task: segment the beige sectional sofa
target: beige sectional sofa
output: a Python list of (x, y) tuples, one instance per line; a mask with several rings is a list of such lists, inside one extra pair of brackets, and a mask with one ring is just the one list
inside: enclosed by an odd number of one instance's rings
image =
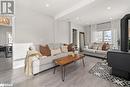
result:
[[(53, 60), (61, 57), (66, 56), (71, 53), (73, 52), (66, 52), (60, 51), (62, 52), (57, 52), (57, 54), (48, 56), (42, 56), (45, 58), (40, 58), (33, 61), (33, 74), (36, 74), (40, 72), (51, 68), (55, 66), (55, 63), (54, 65)], [(60, 48), (64, 45), (60, 43), (51, 43), (47, 45), (50, 47), (48, 48), (53, 49), (62, 49)]]
[[(101, 42), (103, 43), (92, 43), (85, 47), (84, 52), (84, 54), (91, 56), (102, 58), (106, 58), (107, 56), (108, 49), (109, 51), (112, 47), (113, 46), (107, 43)], [(104, 46), (107, 45), (107, 47)]]

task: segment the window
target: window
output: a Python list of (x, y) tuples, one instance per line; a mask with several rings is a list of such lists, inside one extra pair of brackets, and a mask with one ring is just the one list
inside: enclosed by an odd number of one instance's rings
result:
[(111, 43), (112, 41), (112, 37), (111, 30), (109, 31), (104, 31), (104, 42), (106, 42)]
[(96, 42), (105, 42), (112, 43), (112, 34), (111, 30), (107, 31), (97, 31), (96, 34)]
[[(98, 31), (97, 33), (96, 31), (96, 42), (102, 42), (103, 38), (102, 39), (103, 35), (103, 32), (102, 31)], [(97, 39), (97, 37), (98, 37), (98, 38)]]

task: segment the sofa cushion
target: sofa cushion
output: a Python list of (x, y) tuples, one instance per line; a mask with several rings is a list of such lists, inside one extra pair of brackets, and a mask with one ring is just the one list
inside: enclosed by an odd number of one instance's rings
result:
[(94, 43), (92, 49), (97, 50), (99, 45), (98, 43)]
[(92, 49), (86, 49), (87, 52), (95, 53), (96, 50)]
[(44, 56), (51, 56), (51, 52), (48, 46), (49, 45), (42, 46), (41, 44), (39, 48), (41, 54)]
[(70, 53), (68, 52), (63, 52), (65, 53), (56, 54), (55, 56), (56, 58), (60, 58), (68, 55)]
[(96, 53), (101, 54), (107, 54), (107, 51), (100, 50), (96, 50)]
[(61, 46), (61, 51), (64, 52), (68, 52), (68, 46)]
[(49, 43), (48, 45), (51, 51), (51, 49), (54, 49), (54, 44), (53, 43)]
[(89, 43), (88, 48), (88, 49), (92, 49), (93, 48), (93, 44), (95, 43)]
[(61, 53), (61, 49), (59, 47), (58, 49), (54, 49), (54, 51), (52, 48), (51, 52), (51, 56), (53, 56), (57, 54)]
[(54, 56), (49, 56), (46, 58), (42, 58), (38, 59), (40, 60), (40, 65), (51, 63), (52, 63), (55, 58), (56, 60), (56, 57)]
[(69, 52), (65, 52), (67, 53), (61, 53), (57, 54), (54, 56), (49, 56), (46, 58), (40, 58), (40, 65), (51, 63), (53, 63), (53, 60), (56, 59), (63, 57), (68, 55)]

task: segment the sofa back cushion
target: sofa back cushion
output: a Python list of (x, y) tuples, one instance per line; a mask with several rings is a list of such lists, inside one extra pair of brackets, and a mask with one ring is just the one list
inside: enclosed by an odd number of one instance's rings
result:
[(44, 46), (40, 45), (39, 49), (41, 54), (44, 56), (51, 56), (51, 52), (49, 46), (47, 45)]
[(98, 43), (93, 43), (93, 45), (92, 49), (97, 50), (99, 45)]
[(93, 49), (93, 44), (95, 43), (89, 43), (88, 48), (89, 49)]
[(90, 43), (88, 46), (89, 49), (93, 49), (97, 50), (99, 45), (98, 43), (94, 42), (95, 43)]
[(51, 52), (51, 56), (55, 56), (57, 54), (61, 53), (61, 49), (59, 48), (60, 49), (55, 49), (53, 50), (52, 48)]

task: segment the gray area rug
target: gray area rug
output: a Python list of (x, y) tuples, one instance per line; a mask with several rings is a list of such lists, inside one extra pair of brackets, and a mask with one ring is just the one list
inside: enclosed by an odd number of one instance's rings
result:
[(89, 73), (94, 75), (98, 77), (109, 81), (113, 83), (114, 84), (116, 84), (120, 87), (130, 87), (130, 81), (124, 80), (126, 79), (121, 78), (111, 75), (111, 67), (108, 66), (106, 62), (98, 62), (98, 63), (94, 65), (96, 66), (94, 66), (90, 69)]

